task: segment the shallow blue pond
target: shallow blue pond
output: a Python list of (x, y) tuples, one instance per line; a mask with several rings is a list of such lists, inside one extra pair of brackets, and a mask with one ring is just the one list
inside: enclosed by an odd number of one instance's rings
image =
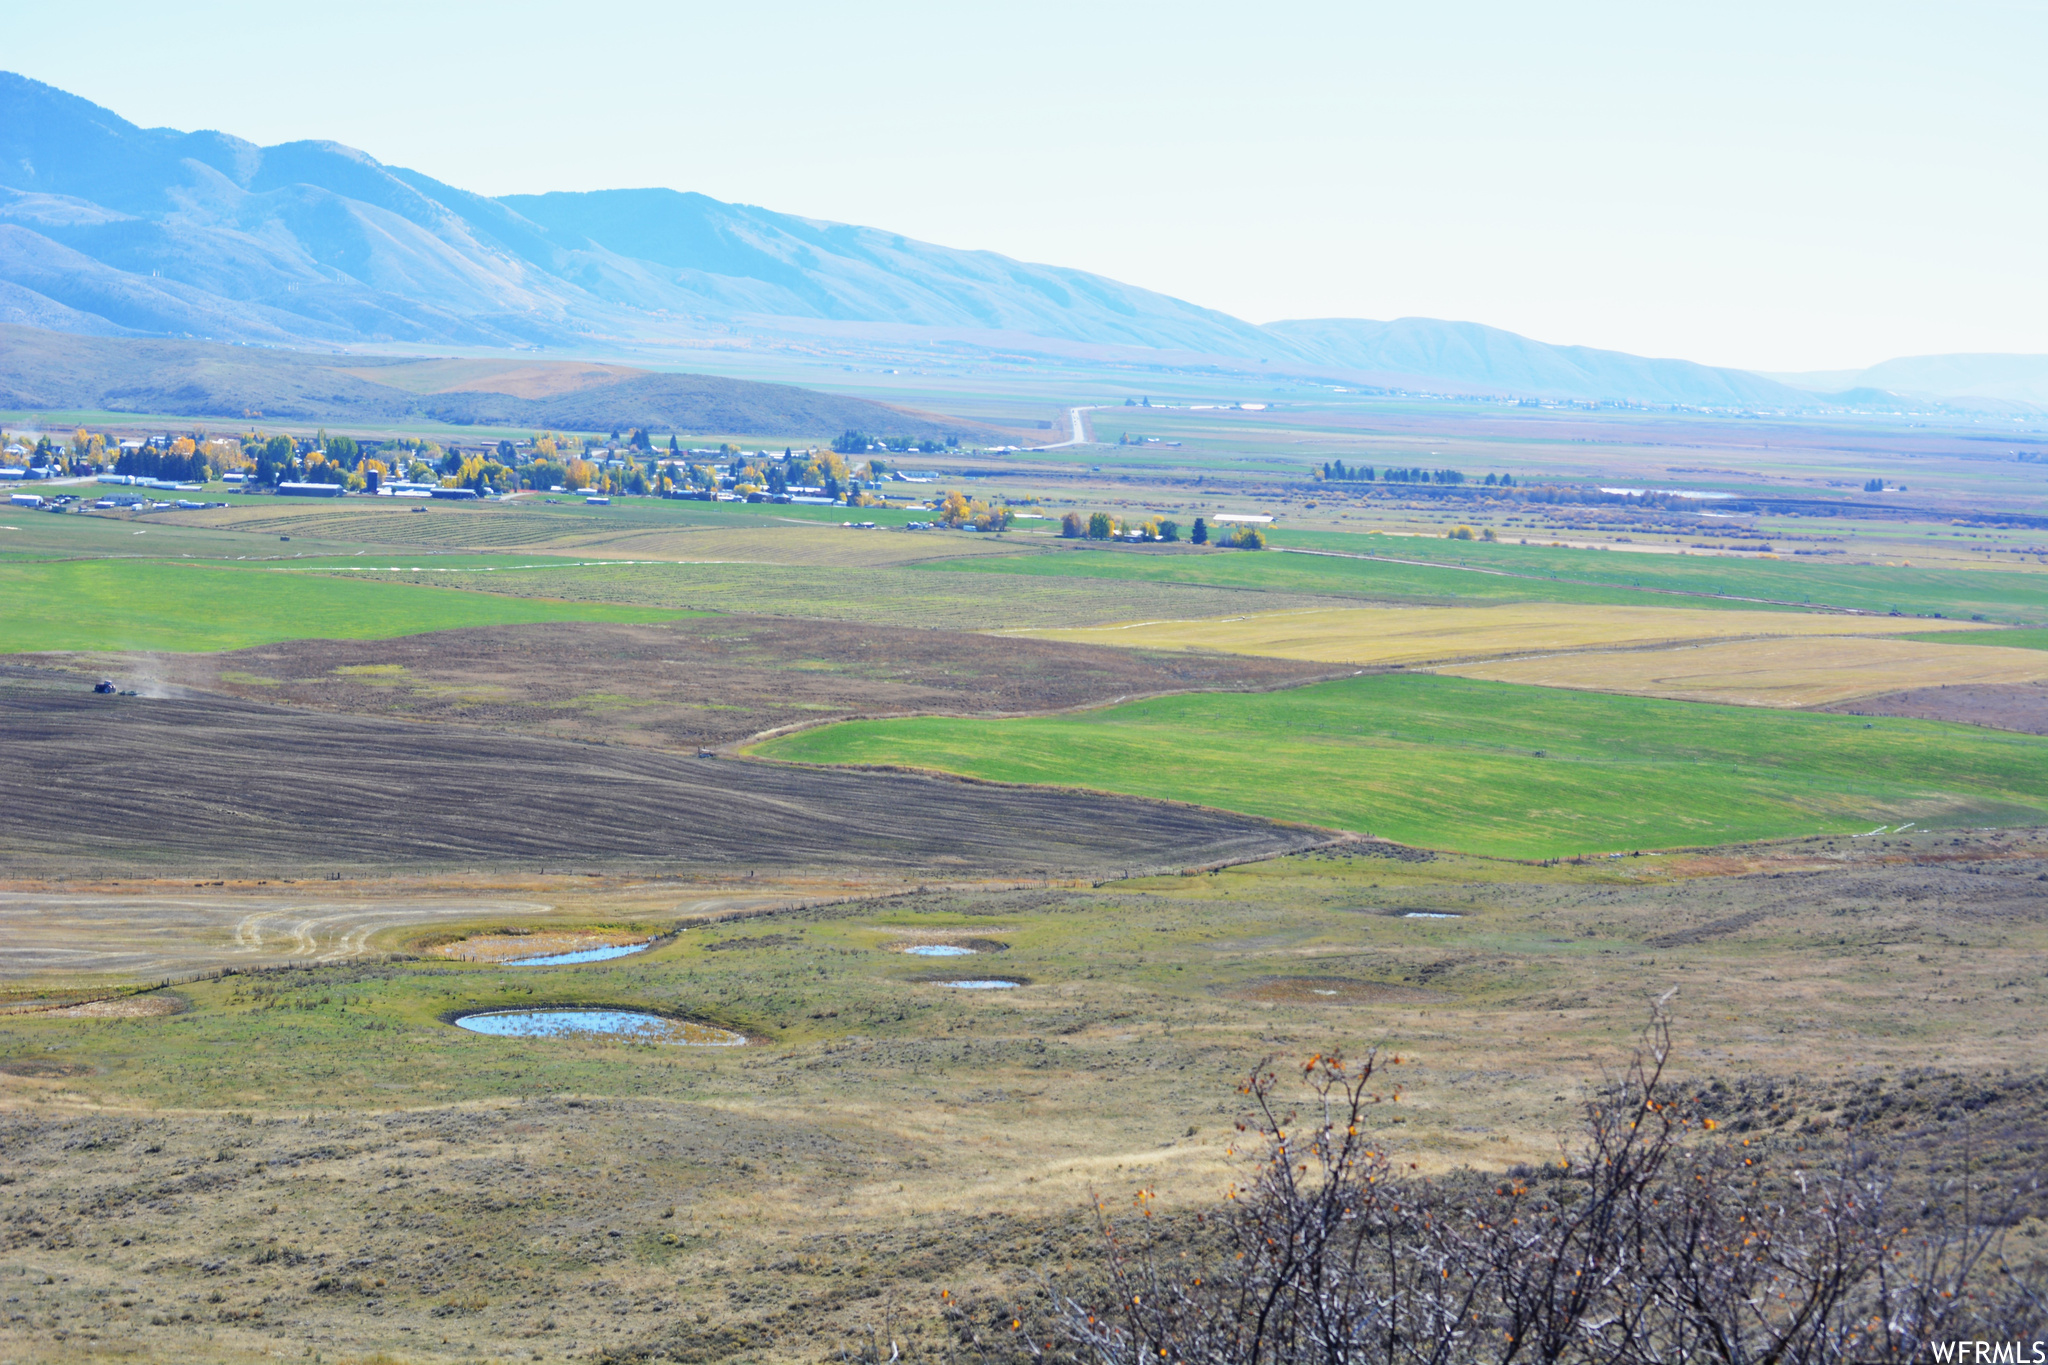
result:
[(561, 953), (511, 959), (501, 965), (562, 965), (607, 960), (643, 951), (651, 945), (652, 940), (638, 944), (608, 945)]
[(455, 1020), (456, 1026), (471, 1032), (499, 1037), (530, 1038), (573, 1038), (610, 1037), (632, 1042), (684, 1046), (740, 1046), (747, 1041), (743, 1035), (705, 1024), (637, 1011), (594, 1008), (570, 1008), (497, 1011), (466, 1015)]

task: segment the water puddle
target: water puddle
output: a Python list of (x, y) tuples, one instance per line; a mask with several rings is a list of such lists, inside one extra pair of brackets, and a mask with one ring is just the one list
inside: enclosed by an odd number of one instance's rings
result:
[(562, 965), (607, 960), (643, 951), (652, 944), (650, 940), (636, 944), (606, 945), (579, 950), (510, 959), (501, 964), (507, 966), (546, 965)]
[(1018, 981), (993, 978), (989, 979), (975, 979), (945, 981), (934, 983), (946, 988), (969, 990), (995, 990), (1016, 988), (1024, 984)]
[(978, 951), (974, 948), (950, 944), (920, 944), (903, 947), (902, 951), (906, 954), (923, 957), (953, 957), (973, 955)]
[(1328, 976), (1263, 977), (1221, 988), (1221, 993), (1240, 999), (1279, 1004), (1399, 1005), (1438, 1002), (1454, 998), (1448, 994), (1412, 985)]
[(1453, 920), (1463, 918), (1459, 913), (1411, 910), (1400, 912), (1399, 917), (1406, 919), (1429, 920)]
[(607, 960), (646, 950), (659, 940), (643, 930), (512, 930), (476, 934), (434, 946), (428, 950), (435, 956), (496, 966), (563, 965)]
[(705, 1024), (638, 1011), (595, 1008), (496, 1010), (466, 1015), (453, 1021), (458, 1028), (489, 1036), (519, 1038), (613, 1038), (628, 1042), (683, 1046), (722, 1047), (741, 1046), (747, 1041), (743, 1035)]

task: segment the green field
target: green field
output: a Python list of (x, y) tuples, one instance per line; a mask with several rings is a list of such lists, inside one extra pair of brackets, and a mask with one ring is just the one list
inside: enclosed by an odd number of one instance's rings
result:
[[(442, 582), (481, 593), (540, 595), (574, 600), (958, 630), (1094, 625), (1145, 617), (1209, 617), (1245, 612), (1344, 606), (1346, 600), (1275, 592), (1254, 594), (1197, 584), (1123, 582), (1112, 579), (995, 578), (946, 572), (973, 559), (949, 559), (934, 573), (929, 566), (837, 567), (756, 563), (600, 563), (505, 572), (437, 572), (467, 562), (470, 557), (436, 556), (417, 574), (386, 574), (391, 581)], [(507, 564), (536, 564), (532, 559), (508, 560)], [(368, 566), (376, 561), (367, 559), (342, 561)], [(386, 564), (413, 563), (396, 557)]]
[(2048, 739), (1927, 722), (1776, 712), (1421, 676), (1376, 675), (1276, 693), (1180, 695), (1079, 715), (996, 721), (936, 718), (844, 723), (773, 740), (755, 751), (767, 757), (819, 763), (903, 764), (1010, 782), (1060, 784), (1185, 801), (1374, 834), (1414, 845), (1526, 858), (1710, 844), (1797, 835), (1860, 833), (1879, 823), (2037, 824), (2048, 816)]
[[(2048, 650), (2048, 628), (1971, 632), (1968, 642), (1973, 645), (1984, 645), (2042, 650)], [(1952, 644), (1956, 642), (1955, 634), (1944, 632), (1906, 634), (1895, 638)]]
[(0, 564), (0, 654), (49, 650), (194, 652), (236, 649), (289, 639), (379, 639), (454, 628), (559, 621), (651, 622), (676, 618), (675, 610), (518, 597), (252, 567), (238, 568), (173, 560), (69, 560), (54, 562)]
[(1090, 550), (947, 566), (950, 571), (1208, 584), (1293, 593), (1471, 605), (1530, 600), (1585, 604), (1760, 608), (1760, 602), (1966, 618), (1974, 614), (2009, 623), (2048, 622), (2048, 575), (1998, 570), (1928, 570), (1874, 566), (1831, 566), (1704, 556), (1646, 555), (1329, 533), (1279, 533), (1282, 542), (1314, 548), (1432, 562), (1417, 564), (1325, 554)]

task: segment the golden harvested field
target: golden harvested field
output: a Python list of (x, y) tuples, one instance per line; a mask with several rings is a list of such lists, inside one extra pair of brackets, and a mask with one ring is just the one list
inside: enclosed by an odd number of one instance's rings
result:
[(1574, 689), (1632, 693), (1673, 699), (1783, 708), (1819, 706), (1909, 689), (1954, 685), (2021, 684), (2048, 679), (2048, 654), (2036, 651), (1872, 638), (1818, 636), (1804, 639), (1744, 640), (1660, 650), (1602, 650), (1447, 666), (1437, 671), (1464, 677)]
[(1542, 651), (1772, 637), (1870, 636), (1912, 631), (1981, 629), (1972, 623), (1793, 612), (1704, 611), (1682, 608), (1529, 603), (1480, 608), (1398, 607), (1338, 608), (1259, 613), (1210, 619), (1140, 621), (1072, 629), (1024, 629), (1001, 633), (1075, 642), (1155, 649), (1208, 650), (1321, 662), (1414, 665)]

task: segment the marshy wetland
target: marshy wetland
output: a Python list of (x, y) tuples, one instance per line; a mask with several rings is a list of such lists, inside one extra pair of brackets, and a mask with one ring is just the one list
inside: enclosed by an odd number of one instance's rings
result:
[[(1552, 1161), (1582, 1099), (1627, 1052), (1650, 1000), (1674, 988), (1683, 1069), (1754, 1142), (1821, 1151), (1866, 1128), (1937, 1166), (1967, 1119), (1979, 1169), (2012, 1169), (2048, 1136), (2048, 1097), (2033, 1084), (2048, 998), (2048, 839), (2014, 833), (1787, 843), (1691, 856), (1542, 867), (1365, 845), (1186, 875), (1055, 886), (912, 890), (663, 926), (677, 931), (629, 957), (534, 969), (410, 950), (417, 927), (387, 929), (356, 962), (261, 969), (178, 986), (176, 1013), (114, 1016), (0, 1015), (0, 1281), (18, 1301), (0, 1336), (17, 1359), (58, 1360), (118, 1349), (251, 1361), (310, 1346), (330, 1360), (819, 1359), (885, 1329), (914, 1357), (934, 1359), (1032, 1309), (1042, 1272), (1085, 1275), (1098, 1261), (1092, 1202), (1199, 1210), (1231, 1179), (1239, 1083), (1261, 1059), (1380, 1045), (1401, 1056), (1400, 1102), (1384, 1114), (1387, 1147), (1426, 1173)], [(670, 1046), (629, 1035), (487, 1036), (448, 1024), (536, 1011), (629, 1013), (723, 1030), (746, 1046)], [(549, 932), (600, 934), (623, 918), (595, 897)], [(1004, 952), (935, 961), (902, 948), (982, 940)], [(477, 939), (517, 922), (497, 912), (432, 932)], [(2048, 1245), (2037, 1209), (2011, 1231), (2019, 1252)], [(933, 979), (1030, 981), (1015, 990), (951, 990)], [(642, 886), (631, 933), (655, 922)]]

